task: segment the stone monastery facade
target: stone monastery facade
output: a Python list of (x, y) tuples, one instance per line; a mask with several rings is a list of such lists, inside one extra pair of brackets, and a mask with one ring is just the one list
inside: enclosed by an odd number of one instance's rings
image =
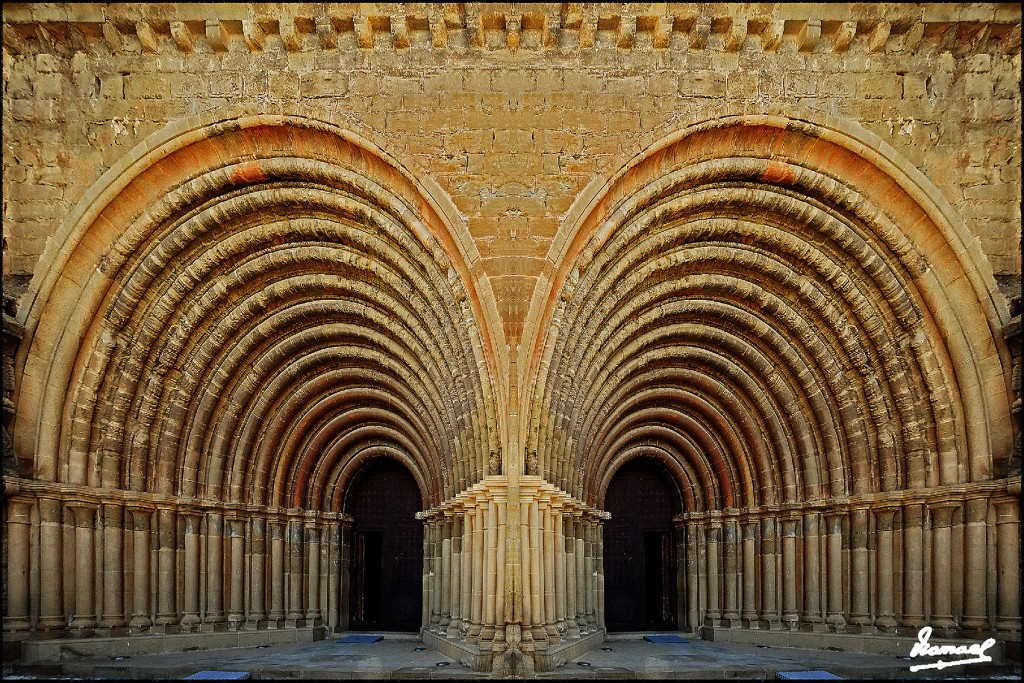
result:
[[(181, 639), (204, 632), (211, 643), (318, 637), (350, 628), (412, 625), (426, 642), (480, 670), (548, 670), (600, 644), (609, 629), (661, 627), (721, 640), (814, 644), (823, 632), (867, 648), (868, 635), (913, 636), (926, 624), (940, 636), (1020, 641), (1020, 562), (1021, 10), (1018, 4), (435, 3), (145, 4), (10, 3), (3, 6), (4, 650), (31, 659), (65, 636), (87, 649), (94, 636)], [(385, 568), (397, 556), (413, 578)]]

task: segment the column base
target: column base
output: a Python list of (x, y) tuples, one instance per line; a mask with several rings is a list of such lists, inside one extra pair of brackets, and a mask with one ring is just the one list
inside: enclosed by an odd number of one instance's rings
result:
[(839, 633), (844, 632), (847, 623), (844, 617), (840, 614), (831, 614), (833, 615), (828, 615), (825, 621), (828, 631), (834, 633)]
[(786, 630), (786, 625), (775, 619), (765, 619), (763, 618), (757, 622), (758, 626), (757, 627), (761, 630), (776, 631)]
[(854, 634), (872, 634), (878, 632), (878, 629), (869, 623), (861, 621), (856, 623), (852, 621), (848, 622), (845, 627), (844, 632)]
[(1009, 631), (1018, 633), (1021, 631), (1022, 621), (1020, 617), (1012, 618), (999, 617), (996, 622), (995, 625), (996, 630), (1001, 631)]
[[(494, 671), (497, 666), (501, 672), (513, 671), (518, 677), (529, 671), (540, 672), (551, 671), (605, 642), (604, 628), (598, 628), (592, 633), (570, 642), (552, 643), (548, 642), (543, 646), (534, 640), (532, 649), (526, 650), (526, 630), (523, 634), (523, 649), (507, 648), (505, 640), (492, 637), (475, 644), (466, 639), (456, 638), (445, 638), (427, 629), (421, 629), (421, 637), (425, 645), (435, 649), (466, 667), (479, 672)], [(488, 630), (485, 626), (481, 634), (486, 634)]]
[(895, 619), (892, 615), (886, 615), (876, 618), (874, 625), (877, 631), (884, 634), (895, 634), (897, 631), (897, 623)]
[(3, 624), (3, 628), (5, 632), (17, 632), (30, 630), (31, 626), (31, 621), (26, 617), (4, 617)]
[(825, 623), (818, 621), (799, 621), (797, 631), (804, 632), (823, 633), (829, 630)]
[(990, 629), (989, 623), (985, 617), (979, 616), (964, 616), (960, 622), (960, 631), (968, 632), (981, 631), (986, 631)]
[[(229, 630), (229, 622), (223, 620), (219, 621), (214, 621), (202, 623), (199, 627), (199, 632), (220, 632)], [(238, 629), (230, 629), (234, 631)]]

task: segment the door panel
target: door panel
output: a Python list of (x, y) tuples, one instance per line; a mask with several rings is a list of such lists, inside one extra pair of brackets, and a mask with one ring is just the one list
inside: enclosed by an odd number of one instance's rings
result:
[(678, 496), (670, 487), (663, 469), (656, 463), (640, 459), (624, 464), (613, 478), (605, 498), (605, 507), (612, 515), (604, 529), (604, 554), (606, 597), (606, 620), (609, 631), (660, 629), (674, 630), (677, 626), (675, 566), (672, 516), (679, 511)]
[(359, 630), (417, 631), (420, 626), (422, 599), (422, 572), (423, 528), (414, 515), (421, 507), (420, 493), (414, 478), (402, 464), (391, 460), (381, 460), (368, 464), (353, 485), (347, 508), (353, 516), (352, 539), (353, 544), (350, 571), (351, 629)]

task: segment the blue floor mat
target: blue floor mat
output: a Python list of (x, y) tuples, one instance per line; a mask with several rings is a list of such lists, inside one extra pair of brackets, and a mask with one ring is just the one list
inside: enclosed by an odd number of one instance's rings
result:
[(340, 643), (373, 643), (382, 640), (384, 636), (378, 635), (349, 635), (337, 641)]
[(643, 639), (653, 643), (686, 643), (687, 640), (677, 635), (670, 634), (668, 635), (645, 635)]

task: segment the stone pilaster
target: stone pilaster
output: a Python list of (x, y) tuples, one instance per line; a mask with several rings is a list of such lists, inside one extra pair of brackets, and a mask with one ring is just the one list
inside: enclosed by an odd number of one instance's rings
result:
[(64, 605), (64, 560), (63, 507), (60, 500), (46, 496), (40, 496), (39, 501), (40, 527), (40, 561), (39, 565), (40, 601), (40, 615), (36, 628), (41, 631), (53, 631), (63, 629), (68, 625)]
[(952, 615), (950, 581), (953, 562), (951, 557), (950, 536), (951, 516), (957, 504), (950, 501), (939, 501), (929, 506), (932, 520), (931, 527), (932, 538), (931, 599), (931, 616), (929, 622), (936, 636), (953, 636), (955, 625)]
[(249, 610), (245, 625), (245, 629), (254, 630), (266, 627), (267, 623), (265, 579), (268, 568), (266, 557), (267, 553), (266, 536), (267, 527), (266, 520), (260, 516), (254, 516), (250, 522), (250, 541), (249, 572), (250, 579), (248, 604)]
[(67, 506), (72, 515), (75, 533), (75, 612), (69, 627), (74, 635), (87, 635), (97, 626), (97, 614), (95, 598), (95, 536), (98, 505), (94, 503), (74, 501)]
[(823, 568), (820, 561), (820, 548), (819, 527), (820, 513), (816, 510), (808, 510), (803, 517), (803, 557), (804, 561), (803, 572), (804, 584), (803, 609), (800, 621), (801, 630), (814, 631), (823, 629), (822, 618), (820, 584)]
[[(246, 565), (245, 540), (246, 520), (239, 518), (230, 518), (226, 520), (228, 536), (228, 550), (230, 558), (230, 570), (227, 583), (229, 587), (228, 609), (226, 623), (231, 630), (240, 630), (245, 624), (245, 577)], [(222, 628), (225, 622), (221, 615), (213, 614), (208, 610), (205, 620), (215, 628)], [(221, 561), (211, 559), (210, 573), (220, 568)], [(210, 590), (209, 602), (214, 605), (214, 591)], [(218, 588), (223, 588), (223, 575), (217, 580)], [(264, 567), (259, 567), (260, 574), (264, 571)], [(223, 525), (223, 518), (214, 522), (220, 521)]]
[(894, 561), (893, 536), (894, 520), (896, 509), (891, 507), (882, 507), (875, 510), (877, 543), (876, 548), (876, 564), (877, 616), (875, 620), (875, 627), (886, 633), (894, 633), (897, 624), (894, 609)]
[(788, 630), (796, 629), (799, 619), (797, 599), (797, 538), (801, 530), (801, 519), (797, 516), (782, 518), (782, 621)]
[(132, 617), (129, 626), (132, 633), (142, 633), (148, 630), (153, 623), (151, 617), (152, 611), (150, 603), (151, 549), (152, 544), (151, 529), (152, 510), (142, 507), (132, 507), (130, 511), (132, 522), (133, 546), (133, 604)]
[[(1019, 497), (1008, 498), (996, 501), (997, 573), (997, 609), (996, 628), (1000, 631), (1020, 633), (1021, 629), (1020, 594), (1020, 510)], [(1019, 483), (1017, 494), (1019, 496)]]
[(987, 581), (987, 563), (988, 531), (987, 522), (989, 503), (986, 497), (977, 497), (966, 500), (964, 523), (964, 587), (965, 605), (963, 617), (960, 621), (960, 630), (974, 632), (986, 630), (989, 626), (986, 616), (988, 598)]
[(15, 498), (7, 501), (6, 541), (7, 545), (7, 612), (4, 616), (4, 631), (15, 632), (27, 631), (31, 628), (29, 571), (30, 567), (30, 534), (32, 526), (32, 501)]
[[(203, 630), (223, 630), (226, 626), (227, 621), (224, 610), (224, 570), (223, 566), (224, 548), (224, 515), (217, 511), (210, 511), (205, 514), (206, 529), (205, 540), (206, 570), (205, 574), (206, 586), (206, 598), (203, 619)], [(232, 578), (236, 575), (241, 582), (241, 575), (235, 573), (241, 571), (241, 561), (236, 564), (232, 556)], [(229, 551), (234, 553), (234, 547), (229, 543)], [(242, 552), (239, 547), (238, 554)]]
[(871, 632), (870, 595), (871, 576), (869, 566), (868, 538), (869, 534), (869, 513), (867, 507), (861, 506), (853, 509), (849, 517), (850, 523), (851, 567), (850, 575), (851, 581), (851, 598), (850, 617), (846, 628), (847, 632)]

